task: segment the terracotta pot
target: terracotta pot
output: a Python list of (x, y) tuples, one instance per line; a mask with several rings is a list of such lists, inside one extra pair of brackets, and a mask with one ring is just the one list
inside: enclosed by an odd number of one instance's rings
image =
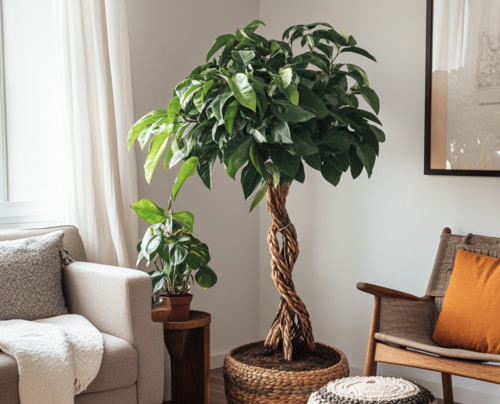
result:
[(180, 322), (189, 320), (189, 316), (190, 304), (192, 300), (193, 296), (190, 292), (186, 293), (178, 294), (160, 295), (160, 302), (165, 302), (167, 306), (171, 309), (170, 322)]

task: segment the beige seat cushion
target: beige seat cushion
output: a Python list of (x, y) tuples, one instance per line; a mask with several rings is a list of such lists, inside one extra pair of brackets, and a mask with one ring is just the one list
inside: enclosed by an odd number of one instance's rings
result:
[[(92, 393), (109, 390), (117, 389), (130, 386), (136, 383), (138, 367), (137, 360), (137, 352), (129, 343), (119, 338), (103, 333), (104, 343), (104, 352), (102, 364), (99, 372), (96, 378), (82, 394)], [(0, 352), (0, 403), (19, 403), (18, 388), (18, 369), (17, 362), (12, 357)]]
[(399, 335), (393, 335), (385, 333), (376, 333), (374, 338), (382, 342), (383, 342), (413, 349), (445, 357), (452, 358), (478, 361), (485, 362), (500, 362), (500, 355), (484, 353), (453, 348), (444, 348), (437, 345), (432, 339), (430, 334), (423, 334), (418, 336), (414, 335), (408, 336), (403, 334)]

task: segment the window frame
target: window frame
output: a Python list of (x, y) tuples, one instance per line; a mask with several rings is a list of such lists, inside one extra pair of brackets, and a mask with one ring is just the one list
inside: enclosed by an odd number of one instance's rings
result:
[[(31, 201), (13, 202), (9, 201), (9, 178), (8, 155), (8, 146), (6, 117), (5, 68), (4, 45), (4, 21), (3, 0), (0, 0), (0, 229), (22, 228), (33, 227), (42, 227), (61, 224), (63, 223), (63, 215), (54, 211), (51, 207), (51, 203), (43, 201)], [(45, 212), (34, 215), (30, 212)]]

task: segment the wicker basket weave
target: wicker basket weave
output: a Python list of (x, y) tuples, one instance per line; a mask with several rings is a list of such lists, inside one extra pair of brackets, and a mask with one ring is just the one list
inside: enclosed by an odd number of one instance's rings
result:
[(255, 403), (264, 404), (277, 403), (292, 404), (307, 403), (310, 394), (333, 380), (349, 376), (349, 364), (343, 352), (326, 344), (320, 344), (335, 350), (340, 356), (340, 362), (333, 366), (325, 369), (311, 371), (283, 371), (267, 369), (244, 364), (234, 359), (233, 353), (247, 345), (233, 349), (226, 357), (224, 363), (224, 376), (226, 397), (229, 404), (246, 404)]

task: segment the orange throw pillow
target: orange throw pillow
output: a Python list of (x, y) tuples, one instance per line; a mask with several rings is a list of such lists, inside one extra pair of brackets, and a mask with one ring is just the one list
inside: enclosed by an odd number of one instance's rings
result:
[(486, 353), (500, 354), (500, 259), (495, 258), (459, 249), (456, 256), (453, 271), (443, 303), (443, 307), (438, 319), (432, 339), (439, 345), (450, 348), (457, 348)]

